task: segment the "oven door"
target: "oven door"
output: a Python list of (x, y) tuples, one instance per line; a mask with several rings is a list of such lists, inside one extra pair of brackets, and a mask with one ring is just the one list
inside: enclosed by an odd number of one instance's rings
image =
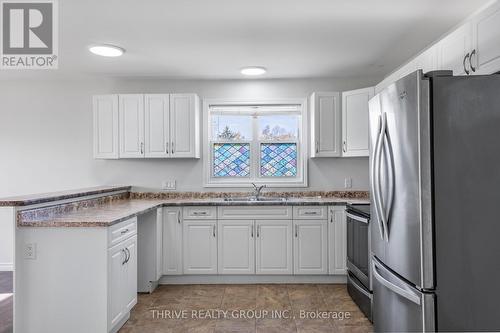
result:
[(368, 219), (353, 212), (354, 211), (346, 210), (347, 230), (347, 268), (367, 289), (371, 290), (369, 267), (369, 219)]

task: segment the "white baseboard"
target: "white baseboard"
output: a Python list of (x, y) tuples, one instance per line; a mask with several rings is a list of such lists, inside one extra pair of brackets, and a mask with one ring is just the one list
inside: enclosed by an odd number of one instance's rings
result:
[(160, 285), (175, 284), (292, 284), (296, 283), (341, 284), (345, 284), (347, 280), (346, 275), (304, 275), (300, 276), (282, 275), (178, 275), (174, 276), (162, 276), (159, 282)]
[(0, 263), (0, 271), (14, 271), (14, 264), (12, 263)]

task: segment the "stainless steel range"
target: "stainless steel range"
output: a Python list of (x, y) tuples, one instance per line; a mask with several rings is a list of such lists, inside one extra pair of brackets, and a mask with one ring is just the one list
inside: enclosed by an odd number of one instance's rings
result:
[(370, 258), (370, 239), (369, 235), (370, 229), (370, 205), (353, 204), (346, 206), (347, 234), (347, 258), (348, 280), (348, 292), (352, 298), (362, 311), (371, 321), (372, 315), (372, 292), (371, 281)]

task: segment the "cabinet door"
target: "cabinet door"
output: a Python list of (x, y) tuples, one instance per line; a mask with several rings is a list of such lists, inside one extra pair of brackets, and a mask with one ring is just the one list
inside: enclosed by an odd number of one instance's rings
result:
[(290, 275), (293, 273), (292, 250), (292, 220), (257, 220), (255, 224), (256, 226), (255, 234), (256, 238), (256, 274), (271, 275), (271, 274), (284, 275)]
[(124, 295), (123, 305), (125, 313), (128, 313), (137, 303), (137, 234), (124, 242), (124, 248), (128, 256), (125, 265), (123, 265), (124, 270), (123, 275), (123, 297)]
[(334, 275), (346, 275), (347, 244), (345, 206), (334, 206), (329, 208), (328, 233), (329, 274)]
[(139, 94), (132, 94), (128, 95), (119, 95), (119, 112), (120, 134), (120, 158), (140, 158), (144, 157), (144, 96)]
[(154, 158), (164, 158), (169, 156), (170, 151), (169, 104), (169, 94), (153, 94), (151, 95), (145, 95), (145, 157)]
[(473, 22), (473, 42), (475, 53), (473, 54), (471, 59), (472, 65), (476, 70), (473, 74), (491, 74), (500, 71), (500, 4), (497, 3), (484, 11), (475, 18)]
[(328, 274), (327, 249), (327, 220), (295, 220), (294, 223), (294, 274)]
[(368, 137), (368, 105), (369, 99), (373, 97), (375, 88), (371, 87), (370, 88), (360, 89), (352, 91), (342, 92), (342, 120), (343, 128), (342, 132), (343, 140), (342, 156), (369, 156)]
[(216, 220), (201, 220), (199, 221), (183, 221), (183, 254), (184, 274), (217, 274), (217, 235)]
[(218, 274), (255, 274), (255, 261), (254, 220), (225, 220), (223, 221), (218, 221)]
[(340, 96), (338, 92), (318, 92), (312, 94), (310, 99), (311, 107), (311, 157), (337, 157), (341, 156), (341, 121)]
[(119, 142), (118, 99), (118, 95), (101, 95), (93, 97), (93, 138), (94, 144), (93, 146), (94, 158), (99, 159), (117, 159), (119, 156)]
[(123, 292), (125, 287), (123, 276), (125, 261), (127, 256), (122, 243), (121, 243), (108, 250), (108, 331), (118, 323), (122, 319), (126, 312), (124, 306), (123, 307), (125, 297)]
[(466, 73), (466, 71), (471, 71), (469, 62), (465, 58), (468, 53), (470, 56), (472, 31), (470, 23), (466, 23), (440, 41), (438, 45), (438, 50), (439, 68), (442, 70), (452, 70), (454, 75), (462, 75)]
[(182, 261), (182, 231), (181, 208), (163, 208), (163, 237), (162, 241), (163, 245), (163, 275), (181, 275), (183, 270)]
[(171, 124), (170, 128), (171, 146), (171, 157), (188, 158), (199, 158), (199, 121), (199, 98), (194, 94), (170, 94), (170, 118)]
[(439, 69), (438, 68), (438, 47), (436, 46), (432, 46), (421, 54), (414, 60), (416, 70), (420, 69), (425, 73)]

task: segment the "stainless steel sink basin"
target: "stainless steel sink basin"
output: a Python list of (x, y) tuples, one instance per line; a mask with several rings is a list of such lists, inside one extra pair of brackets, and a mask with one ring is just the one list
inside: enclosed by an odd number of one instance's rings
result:
[(239, 202), (283, 202), (287, 201), (287, 198), (283, 197), (259, 197), (250, 196), (246, 197), (230, 197), (224, 198), (224, 201)]

